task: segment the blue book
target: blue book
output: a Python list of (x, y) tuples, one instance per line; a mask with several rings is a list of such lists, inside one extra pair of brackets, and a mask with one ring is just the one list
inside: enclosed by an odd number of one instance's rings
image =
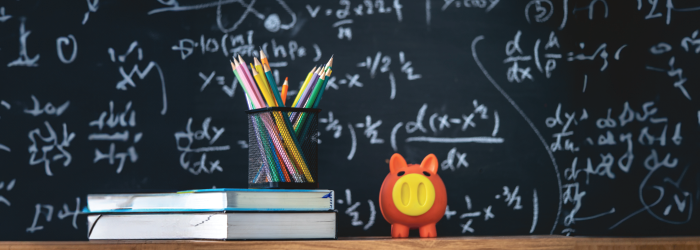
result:
[(163, 212), (201, 212), (224, 211), (334, 211), (334, 190), (266, 189), (201, 189), (169, 193), (144, 193), (122, 194), (88, 194), (87, 199), (87, 206), (84, 210), (85, 213), (114, 213)]

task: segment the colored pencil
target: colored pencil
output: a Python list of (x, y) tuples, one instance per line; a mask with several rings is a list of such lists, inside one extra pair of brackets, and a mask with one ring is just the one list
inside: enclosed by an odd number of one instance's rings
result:
[(318, 106), (322, 96), (325, 91), (327, 83), (329, 80), (332, 70), (329, 68), (326, 73), (325, 78), (325, 79), (318, 95), (314, 101), (312, 108), (316, 109)]
[(276, 81), (273, 76), (271, 72), (271, 70), (268, 59), (264, 52), (260, 50), (261, 61), (264, 72), (264, 75), (268, 77), (267, 78), (269, 84), (277, 100), (278, 104), (283, 102), (281, 96), (277, 87)]
[(234, 74), (244, 92), (244, 94), (246, 98), (246, 103), (249, 109), (253, 109), (248, 92), (240, 78), (236, 70), (236, 67), (233, 61), (231, 61), (231, 66)]
[[(315, 182), (306, 162), (298, 136), (300, 128), (304, 128), (303, 134), (305, 135), (308, 126), (305, 121), (314, 118), (313, 114), (309, 115), (305, 112), (294, 112), (297, 118), (291, 121), (286, 112), (275, 110), (251, 115), (251, 121), (257, 140), (256, 145), (261, 155), (259, 170), (253, 181), (257, 183), (272, 182), (293, 182), (300, 183), (307, 182), (311, 183)], [(231, 63), (234, 74), (245, 94), (247, 103), (249, 109), (257, 109), (269, 107), (285, 107), (289, 85), (287, 76), (280, 89), (272, 73), (267, 56), (260, 50), (260, 60), (254, 58), (249, 70), (241, 55), (234, 57)], [(332, 56), (328, 63), (319, 67), (315, 67), (308, 73), (291, 106), (305, 108), (317, 107), (331, 73), (333, 58)]]
[[(275, 147), (280, 155), (286, 168), (288, 169), (283, 170), (290, 172), (295, 181), (299, 182), (303, 181), (300, 173), (295, 169), (298, 165), (296, 157), (293, 153), (294, 151), (289, 149), (287, 145), (294, 144), (294, 142), (290, 142), (285, 135), (289, 129), (279, 129), (280, 134), (276, 133), (273, 136), (275, 143)], [(274, 129), (275, 124), (279, 128), (283, 128), (287, 127), (279, 120), (283, 119), (282, 117), (277, 115), (275, 111), (273, 111), (273, 116), (270, 115), (270, 113), (264, 113), (260, 115), (265, 120), (269, 127), (268, 129)], [(284, 149), (287, 148), (287, 151)]]
[(282, 91), (281, 95), (283, 104), (282, 105), (282, 106), (286, 106), (287, 93), (288, 89), (288, 77), (285, 77), (285, 80), (283, 84)]
[[(274, 121), (277, 122), (277, 126), (282, 136), (282, 142), (292, 156), (293, 163), (297, 166), (299, 166), (307, 178), (307, 181), (313, 181), (313, 178), (308, 173), (308, 168), (302, 155), (298, 142), (288, 132), (292, 130), (291, 124), (284, 124), (289, 123), (289, 119), (286, 114), (282, 114), (282, 112), (276, 111), (271, 112), (275, 117)], [(267, 58), (261, 49), (261, 63), (267, 77), (267, 80), (273, 93), (278, 103), (282, 103), (282, 99), (278, 90), (276, 82), (272, 74)], [(285, 140), (283, 138), (290, 138), (294, 139), (293, 141)]]
[(282, 180), (283, 176), (281, 173), (281, 167), (279, 166), (279, 162), (275, 160), (275, 155), (272, 150), (275, 149), (269, 136), (266, 132), (267, 131), (265, 122), (260, 119), (260, 117), (255, 117), (253, 122), (257, 128), (256, 131), (259, 140), (258, 143), (262, 156), (263, 161), (267, 160), (267, 164), (271, 171), (271, 179), (276, 182)]
[[(324, 93), (332, 71), (329, 67), (326, 73), (325, 78), (322, 85), (318, 95), (313, 101), (313, 105), (312, 108), (316, 109), (318, 106), (322, 97), (323, 93)], [(306, 124), (302, 121), (300, 125), (301, 130), (301, 134), (298, 134), (298, 140), (299, 140), (303, 141), (307, 134), (309, 130), (310, 126), (310, 124)], [(306, 120), (313, 120), (315, 114), (311, 113), (313, 114), (308, 114)]]
[(315, 66), (307, 75), (307, 76), (297, 94), (294, 101), (291, 106), (291, 107), (295, 107), (300, 98), (302, 94), (305, 90), (312, 77), (318, 66)]
[(259, 76), (260, 76), (264, 86), (265, 91), (272, 97), (272, 101), (273, 101), (275, 105), (270, 107), (276, 107), (280, 106), (279, 104), (274, 97), (274, 95), (271, 89), (268, 81), (266, 77), (265, 76), (262, 66), (260, 62), (257, 58), (254, 58), (255, 67), (250, 66), (252, 67), (250, 68), (254, 70), (252, 71), (256, 71)]
[(267, 57), (261, 48), (260, 53), (260, 59), (263, 66), (264, 67), (270, 68), (269, 62)]
[[(271, 157), (272, 155), (269, 150), (269, 146), (265, 146), (263, 142), (268, 142), (269, 140), (261, 126), (262, 121), (257, 117), (251, 122), (259, 129), (254, 129), (256, 133), (258, 148), (260, 150), (260, 154), (266, 156), (262, 158), (263, 162), (258, 174), (265, 172), (267, 181), (279, 181), (279, 177), (275, 171), (269, 171), (265, 168), (275, 168), (273, 166), (275, 162)], [(250, 100), (248, 88), (244, 83), (240, 77), (236, 69), (237, 65), (232, 60), (231, 64), (234, 74), (239, 82), (245, 93), (247, 102), (249, 109), (253, 109), (253, 105)]]
[(239, 55), (239, 59), (237, 63), (237, 70), (240, 77), (244, 84), (246, 85), (254, 105), (254, 108), (265, 108), (266, 106), (263, 99), (260, 94), (260, 93), (248, 71), (244, 61), (243, 62)]
[(239, 54), (238, 56), (238, 60), (240, 64), (239, 67), (239, 75), (242, 71), (241, 77), (245, 82), (246, 80), (248, 85), (249, 84), (251, 89), (252, 89), (253, 94), (256, 96), (257, 100), (260, 104), (261, 105), (257, 108), (263, 108), (267, 107), (267, 106), (263, 98), (259, 89), (256, 85), (254, 80), (253, 79), (252, 75), (249, 70), (247, 64)]
[(295, 107), (302, 108), (303, 108), (304, 104), (315, 86), (315, 84), (320, 76), (320, 72), (325, 68), (325, 65), (320, 66), (322, 67), (317, 68), (317, 69), (313, 74), (310, 80), (309, 79), (309, 83), (304, 91), (301, 96)]
[[(305, 103), (304, 108), (311, 108), (313, 104), (314, 99), (315, 100), (319, 93), (321, 88), (323, 87), (323, 83), (325, 78), (325, 74), (322, 74), (319, 78), (319, 79), (314, 88), (307, 102)], [(304, 112), (299, 117), (294, 126), (294, 128), (296, 135), (300, 135), (300, 129), (302, 124), (304, 124), (307, 114), (308, 113)]]
[[(270, 152), (268, 157), (272, 157), (277, 158), (277, 154), (286, 154), (281, 148), (283, 143), (281, 139), (277, 136), (278, 134), (279, 127), (275, 127), (274, 125), (270, 125), (269, 121), (262, 121), (261, 123), (265, 126), (267, 133), (271, 138), (269, 139), (271, 143), (270, 147), (274, 149), (277, 153)], [(256, 105), (262, 108), (266, 107), (256, 87), (252, 82), (252, 77), (250, 73), (245, 65), (245, 62), (239, 54), (238, 59), (240, 63), (238, 66), (239, 74), (243, 80), (254, 93), (257, 94), (257, 98), (259, 103)], [(289, 180), (289, 176), (287, 172), (281, 165), (279, 162), (279, 160), (275, 161), (271, 158), (270, 163), (275, 162), (274, 167), (270, 164), (273, 169), (276, 169), (279, 176), (279, 180), (283, 182)], [(274, 172), (273, 170), (273, 179), (275, 179)]]
[(282, 99), (277, 86), (276, 81), (273, 76), (271, 70), (268, 65), (263, 64), (263, 68), (271, 89), (274, 94), (275, 98), (277, 99), (277, 103), (282, 103)]
[(326, 71), (332, 68), (333, 60), (333, 54), (326, 65), (326, 69), (325, 69)]
[[(253, 77), (257, 83), (258, 87), (262, 90), (263, 96), (268, 106), (272, 107), (276, 107), (276, 102), (275, 104), (274, 99), (269, 92), (265, 87), (265, 84), (261, 77), (256, 70), (253, 70)], [(254, 68), (253, 65), (251, 63), (251, 68), (255, 69)]]

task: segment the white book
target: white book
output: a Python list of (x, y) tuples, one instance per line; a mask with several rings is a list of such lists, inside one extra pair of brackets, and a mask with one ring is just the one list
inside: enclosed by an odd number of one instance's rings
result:
[(334, 211), (334, 190), (296, 190), (274, 189), (201, 189), (172, 193), (111, 194), (88, 194), (87, 199), (87, 213), (149, 212), (185, 212), (226, 211)]
[(89, 230), (88, 239), (93, 240), (130, 240), (165, 239), (200, 239), (233, 240), (276, 239), (336, 239), (336, 212), (237, 212), (231, 213), (215, 212), (213, 213), (144, 213), (94, 214), (88, 215)]

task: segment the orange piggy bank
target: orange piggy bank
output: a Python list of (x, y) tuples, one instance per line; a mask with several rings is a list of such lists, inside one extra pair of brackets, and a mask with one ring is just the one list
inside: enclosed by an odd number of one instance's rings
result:
[(380, 209), (385, 219), (392, 225), (391, 234), (393, 238), (408, 237), (410, 229), (419, 229), (420, 237), (437, 237), (436, 223), (443, 217), (447, 203), (446, 189), (443, 182), (437, 173), (438, 167), (438, 160), (434, 154), (430, 154), (424, 158), (421, 164), (407, 164), (404, 158), (396, 152), (390, 160), (390, 172), (386, 177), (381, 188), (379, 198)]

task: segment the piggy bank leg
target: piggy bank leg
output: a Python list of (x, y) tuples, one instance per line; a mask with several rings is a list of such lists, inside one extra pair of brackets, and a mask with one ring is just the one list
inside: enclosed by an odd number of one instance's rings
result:
[(392, 223), (391, 235), (392, 233), (392, 238), (405, 238), (409, 236), (409, 227), (408, 227), (404, 225), (394, 223), (393, 225)]
[(425, 238), (432, 238), (437, 237), (436, 226), (435, 222), (431, 224), (428, 224), (420, 227), (419, 229), (419, 233), (420, 237)]

